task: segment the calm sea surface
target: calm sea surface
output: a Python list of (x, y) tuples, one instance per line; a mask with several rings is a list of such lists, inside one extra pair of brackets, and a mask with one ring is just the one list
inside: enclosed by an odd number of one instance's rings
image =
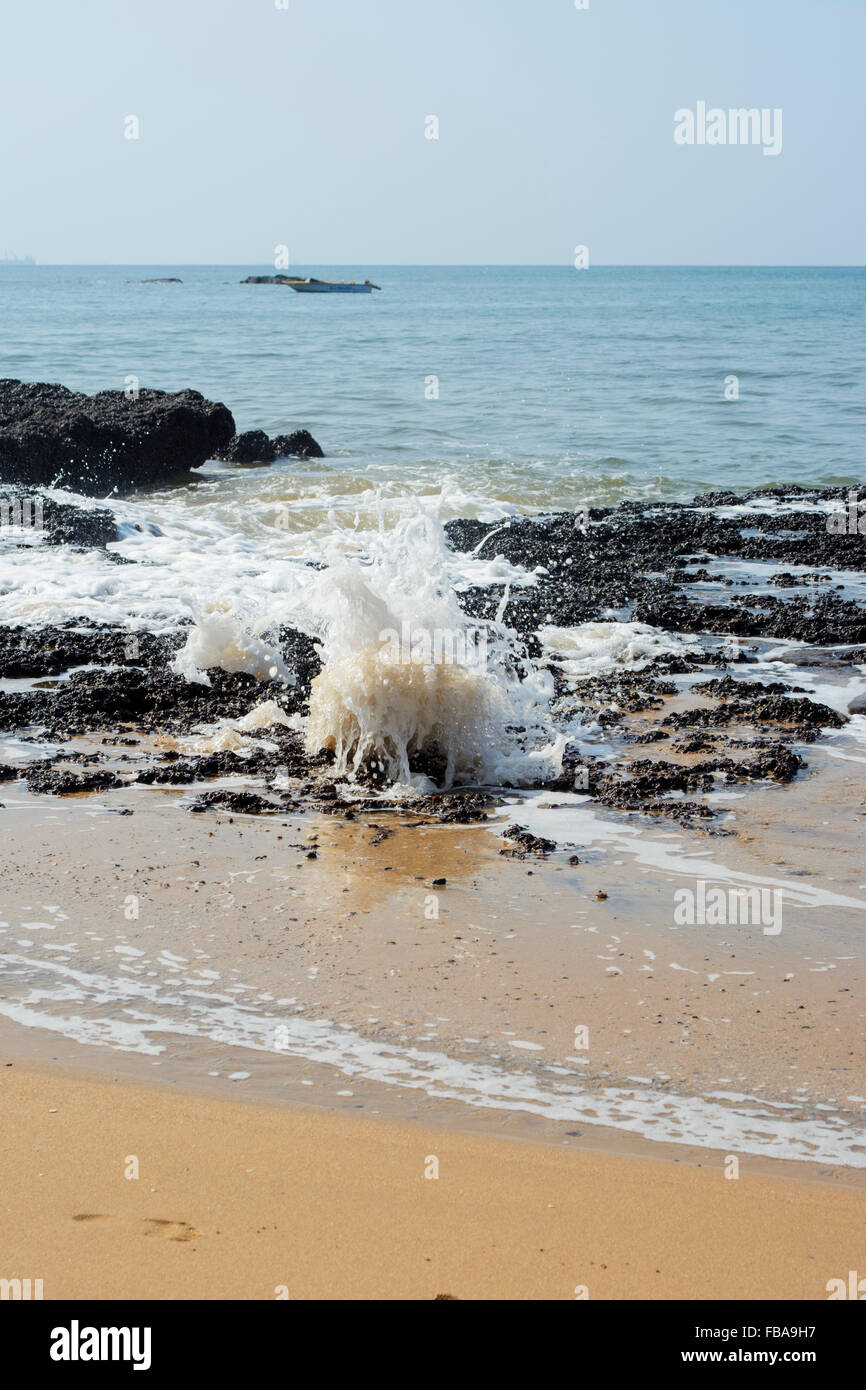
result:
[[(261, 428), (274, 433), (305, 424), (330, 456), (325, 470), (308, 478), (320, 500), (381, 486), (425, 491), (444, 483), (453, 488), (454, 506), (475, 514), (488, 502), (546, 508), (651, 496), (686, 497), (701, 489), (789, 481), (835, 485), (861, 478), (866, 417), (866, 268), (531, 268), (297, 267), (325, 278), (372, 278), (384, 291), (370, 296), (303, 296), (283, 287), (240, 285), (257, 267), (26, 267), (0, 266), (0, 375), (50, 381), (89, 391), (123, 386), (128, 375), (165, 390), (190, 386), (230, 406), (240, 429)], [(182, 285), (137, 284), (150, 275), (181, 277)], [(726, 399), (726, 378), (737, 377), (739, 399)]]

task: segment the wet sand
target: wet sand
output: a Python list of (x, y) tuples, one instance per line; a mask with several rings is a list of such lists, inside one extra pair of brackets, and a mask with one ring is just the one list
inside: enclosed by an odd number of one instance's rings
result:
[(294, 1299), (635, 1299), (825, 1299), (828, 1279), (846, 1276), (861, 1257), (862, 1194), (825, 1184), (750, 1176), (728, 1179), (721, 1161), (707, 1167), (595, 1154), (369, 1119), (227, 1101), (6, 1062), (0, 1069), (4, 1123), (0, 1145), (5, 1178), (0, 1206), (1, 1277), (42, 1278), (45, 1299), (289, 1298)]
[[(570, 867), (565, 849), (545, 860), (502, 856), (504, 819), (470, 827), (420, 826), (385, 808), (352, 822), (315, 814), (285, 818), (187, 813), (188, 793), (129, 787), (119, 799), (10, 797), (0, 947), (8, 955), (0, 1037), (9, 1057), (71, 1060), (100, 1070), (120, 1056), (132, 1077), (162, 1076), (227, 1095), (241, 1087), (262, 1099), (357, 1107), (392, 1115), (630, 1149), (638, 1139), (735, 1151), (749, 1161), (793, 1156), (781, 1141), (790, 1120), (820, 1127), (826, 1138), (817, 1150), (807, 1127), (796, 1156), (827, 1170), (865, 1161), (865, 1143), (834, 1147), (830, 1123), (863, 1128), (861, 908), (823, 903), (820, 893), (853, 903), (863, 898), (854, 820), (847, 839), (837, 807), (854, 786), (849, 764), (825, 758), (806, 799), (790, 787), (754, 789), (737, 805), (738, 836), (708, 836), (609, 813), (585, 821), (613, 838), (578, 844), (580, 864)], [(765, 936), (759, 926), (676, 926), (673, 891), (702, 872), (700, 865), (802, 887), (803, 901), (787, 901), (781, 934)], [(820, 838), (820, 796), (836, 829), (821, 840), (818, 898), (796, 850)], [(564, 799), (556, 795), (533, 810), (533, 825), (555, 825)], [(713, 1106), (715, 1129), (702, 1134), (690, 1122), (690, 1102)], [(572, 1113), (535, 1101), (576, 1087), (580, 1093)], [(754, 1126), (729, 1129), (728, 1115), (754, 1114)], [(617, 1109), (606, 1100), (611, 1088), (624, 1099)], [(394, 1058), (415, 1060), (394, 1074)]]

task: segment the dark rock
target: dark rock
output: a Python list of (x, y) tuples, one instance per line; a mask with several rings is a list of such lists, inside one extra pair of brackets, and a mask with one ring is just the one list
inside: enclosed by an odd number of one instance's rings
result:
[(269, 693), (267, 685), (244, 673), (211, 672), (210, 687), (187, 682), (169, 671), (143, 671), (135, 666), (117, 671), (78, 671), (52, 691), (0, 693), (0, 727), (11, 728), (35, 725), (61, 737), (114, 728), (125, 723), (141, 729), (184, 731), (197, 721), (238, 718)]
[[(60, 503), (41, 493), (29, 491), (19, 484), (7, 485), (0, 483), (0, 528), (21, 547), (31, 544), (31, 533), (39, 532), (43, 542), (52, 545), (68, 544), (77, 549), (103, 549), (106, 545), (119, 539), (118, 529), (111, 513), (104, 509), (87, 510), (74, 504)], [(9, 533), (5, 531), (8, 526), (22, 528)], [(112, 560), (121, 560), (119, 556), (111, 555)]]
[(187, 390), (175, 393), (144, 388), (131, 398), (121, 391), (104, 391), (89, 397), (56, 384), (32, 383), (0, 379), (0, 480), (38, 486), (61, 485), (86, 493), (150, 486), (190, 473), (226, 445), (235, 433), (233, 417), (224, 405), (207, 401), (198, 392)]
[(263, 430), (247, 431), (237, 435), (214, 455), (221, 461), (238, 464), (257, 463), (269, 463), (281, 458), (291, 457), (310, 458), (321, 458), (325, 456), (321, 448), (309, 432), (303, 428), (288, 435), (280, 435), (271, 440)]
[[(285, 655), (299, 673), (296, 687), (258, 681), (247, 673), (229, 673), (215, 667), (209, 674), (210, 685), (189, 682), (169, 670), (167, 665), (183, 640), (183, 630), (170, 637), (140, 634), (135, 647), (130, 647), (131, 634), (115, 629), (96, 629), (91, 633), (66, 633), (57, 629), (28, 630), (0, 628), (0, 675), (52, 675), (82, 663), (120, 663), (123, 669), (75, 671), (54, 689), (0, 692), (0, 728), (22, 730), (29, 726), (38, 727), (57, 740), (95, 731), (117, 731), (119, 726), (132, 725), (139, 730), (187, 732), (194, 725), (238, 718), (262, 699), (277, 693), (286, 713), (300, 712), (320, 661), (308, 640), (298, 633), (294, 651)], [(285, 728), (269, 731), (269, 739), (283, 746), (297, 743), (297, 736)], [(317, 767), (328, 761), (324, 756), (312, 760)]]
[(433, 795), (415, 799), (407, 803), (407, 809), (432, 816), (441, 824), (469, 824), (489, 820), (487, 810), (499, 802), (487, 792), (457, 788), (440, 795)]
[(718, 739), (716, 735), (701, 732), (697, 734), (684, 736), (677, 739), (674, 746), (678, 753), (689, 754), (713, 750), (717, 745)]
[(763, 696), (797, 693), (804, 693), (801, 687), (793, 687), (780, 682), (769, 683), (754, 681), (740, 681), (728, 675), (696, 683), (691, 686), (692, 693), (727, 700), (734, 699), (753, 700)]
[[(88, 625), (86, 619), (67, 626), (25, 627), (0, 627), (0, 678), (53, 676), (77, 666), (94, 665), (131, 666), (151, 664), (164, 667), (179, 643), (147, 633), (134, 634), (129, 631)], [(24, 706), (21, 713), (26, 722), (28, 708)]]
[(270, 275), (258, 276), (252, 275), (247, 277), (239, 283), (244, 284), (265, 284), (269, 285), (274, 284), (290, 284), (293, 278), (298, 278), (285, 275)]
[(277, 804), (260, 794), (249, 791), (232, 791), (225, 788), (202, 793), (188, 808), (191, 812), (202, 812), (213, 807), (246, 814), (263, 814), (284, 813), (286, 809), (285, 804)]
[(43, 763), (36, 763), (25, 769), (24, 773), (28, 788), (31, 792), (43, 794), (64, 795), (111, 789), (125, 785), (124, 781), (114, 773), (106, 769), (77, 772), (68, 767), (55, 767), (47, 766)]
[[(459, 519), (445, 525), (451, 546), (458, 551), (476, 551), (483, 558), (501, 557), (532, 570), (541, 567), (537, 584), (512, 591), (505, 620), (529, 643), (539, 627), (554, 620), (562, 626), (604, 620), (612, 609), (670, 632), (785, 638), (816, 645), (866, 644), (866, 613), (859, 603), (818, 591), (786, 598), (764, 593), (727, 594), (713, 602), (688, 590), (708, 560), (737, 559), (808, 567), (813, 576), (820, 564), (835, 570), (866, 571), (866, 535), (828, 534), (824, 512), (818, 510), (757, 512), (743, 517), (720, 517), (714, 507), (759, 497), (792, 498), (793, 505), (840, 498), (840, 489), (761, 488), (743, 498), (728, 493), (695, 498), (694, 503), (626, 502), (615, 508), (590, 508), (588, 516), (565, 513), (491, 523)], [(501, 596), (501, 586), (462, 592), (459, 600), (470, 617), (494, 618)], [(722, 578), (709, 576), (723, 589)]]
[(306, 429), (300, 429), (289, 435), (280, 435), (275, 437), (273, 443), (276, 458), (290, 457), (309, 458), (322, 458), (326, 456), (317, 442)]
[(526, 827), (518, 826), (512, 826), (503, 832), (503, 837), (514, 842), (512, 846), (500, 851), (500, 854), (523, 859), (528, 853), (543, 857), (556, 849), (556, 842), (549, 838), (533, 835)]
[(141, 280), (139, 283), (144, 284), (179, 284), (183, 283), (181, 279), (177, 277), (155, 277)]
[(272, 462), (276, 456), (272, 442), (263, 430), (251, 430), (234, 436), (229, 442), (214, 455), (221, 461), (240, 464), (257, 462), (264, 463)]
[(278, 774), (304, 775), (309, 771), (310, 761), (304, 755), (299, 737), (290, 731), (282, 731), (282, 736), (275, 734), (268, 742), (279, 742), (278, 752), (263, 748), (254, 749), (240, 762), (235, 754), (226, 750), (183, 758), (166, 756), (166, 760), (162, 765), (148, 766), (138, 773), (136, 780), (141, 784), (181, 786), (235, 774), (241, 769), (247, 777), (274, 777)]
[[(776, 694), (752, 700), (746, 695), (739, 699), (726, 700), (714, 709), (692, 709), (674, 712), (663, 719), (663, 724), (678, 728), (713, 726), (723, 726), (734, 722), (759, 724), (766, 723), (793, 724), (799, 729), (842, 728), (847, 721), (846, 716), (821, 703), (804, 697), (796, 698)], [(744, 690), (749, 688), (743, 682)]]

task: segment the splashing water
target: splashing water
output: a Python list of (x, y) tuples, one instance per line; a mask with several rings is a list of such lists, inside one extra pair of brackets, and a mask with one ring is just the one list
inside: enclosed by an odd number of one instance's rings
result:
[(192, 682), (210, 686), (207, 670), (218, 667), (228, 672), (246, 672), (261, 680), (281, 679), (288, 684), (294, 684), (297, 678), (287, 667), (278, 650), (266, 643), (258, 632), (245, 631), (243, 618), (225, 602), (215, 601), (206, 609), (194, 610), (195, 624), (184, 646), (171, 661), (170, 670)]
[(411, 769), (413, 755), (433, 752), (444, 758), (444, 783), (530, 784), (559, 773), (568, 738), (551, 727), (549, 708), (554, 683), (548, 672), (538, 672), (518, 659), (514, 634), (499, 620), (472, 625), (457, 600), (452, 568), (455, 562), (438, 517), (419, 504), (415, 513), (387, 532), (382, 524), (364, 559), (340, 559), (317, 577), (315, 592), (325, 667), (312, 685), (305, 739), (308, 751), (332, 750), (338, 775), (371, 769), (389, 781), (423, 787), (431, 784)]
[[(372, 772), (374, 780), (431, 789), (434, 784), (411, 765), (422, 754), (436, 759), (437, 781), (447, 787), (454, 784), (533, 785), (559, 774), (568, 737), (553, 727), (549, 706), (554, 692), (552, 676), (521, 657), (518, 637), (504, 622), (508, 587), (494, 621), (470, 620), (458, 604), (456, 584), (465, 585), (467, 558), (450, 552), (436, 503), (416, 501), (411, 513), (386, 530), (382, 513), (373, 535), (339, 526), (333, 516), (322, 570), (299, 567), (282, 593), (215, 601), (195, 613), (195, 625), (171, 668), (187, 679), (209, 684), (208, 668), (248, 672), (260, 680), (296, 681), (276, 647), (275, 633), (282, 622), (300, 629), (319, 642), (324, 667), (313, 681), (304, 735), (308, 752), (332, 751), (338, 777)], [(487, 582), (488, 570), (478, 562), (478, 582)]]

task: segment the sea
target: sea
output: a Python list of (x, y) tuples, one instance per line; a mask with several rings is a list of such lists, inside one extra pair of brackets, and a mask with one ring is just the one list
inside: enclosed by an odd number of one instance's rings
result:
[[(163, 608), (179, 610), (185, 586), (224, 587), (234, 569), (250, 570), (258, 556), (315, 558), (337, 529), (364, 531), (395, 523), (421, 499), (443, 522), (459, 516), (494, 520), (512, 515), (616, 504), (625, 499), (689, 499), (702, 491), (790, 483), (844, 487), (861, 479), (866, 408), (866, 268), (733, 267), (293, 267), (293, 274), (373, 281), (382, 288), (368, 295), (301, 295), (284, 286), (241, 284), (266, 266), (0, 267), (0, 376), (61, 383), (78, 391), (192, 388), (232, 409), (239, 431), (309, 429), (328, 456), (323, 461), (284, 461), (264, 470), (208, 465), (188, 484), (117, 504), (120, 514), (164, 533), (148, 550), (154, 584), (128, 602), (152, 622)], [(34, 578), (27, 611), (35, 621), (88, 610), (89, 569)], [(0, 620), (23, 611), (7, 590), (0, 597)], [(102, 608), (101, 617), (123, 617), (123, 596)], [(194, 575), (184, 573), (192, 546), (199, 550)], [(142, 283), (158, 277), (176, 277), (181, 284)]]
[[(834, 484), (860, 480), (866, 405), (866, 268), (682, 267), (292, 267), (292, 273), (338, 279), (372, 279), (382, 290), (368, 295), (301, 296), (286, 287), (241, 284), (246, 275), (274, 272), (256, 266), (48, 267), (0, 266), (0, 368), (5, 377), (61, 382), (81, 391), (122, 388), (130, 375), (146, 386), (172, 390), (190, 387), (231, 407), (240, 430), (259, 428), (275, 434), (303, 424), (321, 441), (329, 463), (307, 480), (311, 511), (329, 501), (341, 509), (371, 488), (448, 489), (463, 511), (609, 505), (630, 497), (687, 498), (707, 488), (746, 489), (768, 483)], [(152, 277), (177, 277), (183, 284), (142, 284)]]

